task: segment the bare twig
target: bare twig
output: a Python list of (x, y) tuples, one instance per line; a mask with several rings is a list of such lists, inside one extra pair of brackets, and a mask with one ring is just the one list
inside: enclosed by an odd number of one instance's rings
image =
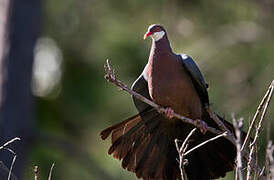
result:
[[(165, 108), (162, 107), (158, 105), (141, 95), (132, 90), (122, 83), (121, 81), (117, 80), (115, 75), (110, 65), (108, 60), (106, 61), (105, 70), (106, 72), (105, 79), (119, 87), (123, 90), (134, 96), (138, 99), (158, 110), (158, 112), (162, 113), (165, 112)], [(184, 116), (174, 113), (174, 117), (178, 119), (179, 119), (185, 123), (191, 124), (196, 127), (200, 129), (202, 129), (202, 124), (207, 124), (205, 122), (201, 123), (203, 122), (200, 120), (193, 120)], [(223, 132), (212, 127), (208, 126), (207, 129), (210, 132), (218, 135), (223, 133)], [(232, 134), (230, 133), (227, 134), (231, 134), (225, 137), (232, 142), (234, 145), (235, 143), (233, 140), (236, 138), (229, 136)], [(229, 129), (228, 132), (230, 132)]]
[(182, 180), (186, 180), (186, 174), (184, 168), (185, 163), (185, 159), (184, 158), (185, 154), (184, 154), (186, 150), (188, 145), (188, 141), (193, 134), (194, 134), (197, 129), (195, 127), (188, 135), (185, 139), (182, 145), (181, 144), (181, 148), (179, 148), (178, 141), (178, 139), (175, 139), (175, 145), (179, 155), (179, 167), (181, 174), (181, 178)]
[(255, 144), (256, 143), (260, 132), (261, 132), (262, 128), (262, 124), (266, 113), (268, 109), (269, 104), (271, 100), (273, 94), (274, 84), (274, 80), (268, 97), (262, 113), (260, 120), (258, 124), (258, 127), (256, 129), (255, 137), (252, 143), (251, 142), (251, 146)]
[(217, 139), (221, 137), (223, 137), (227, 135), (227, 132), (225, 132), (210, 139), (205, 141), (198, 145), (194, 147), (187, 151), (186, 151), (188, 147), (188, 142), (190, 138), (195, 132), (197, 129), (198, 128), (194, 128), (188, 135), (185, 139), (180, 148), (179, 147), (178, 143), (178, 139), (175, 139), (175, 145), (179, 155), (179, 167), (181, 174), (181, 179), (184, 180), (186, 179), (186, 173), (185, 175), (184, 165), (186, 164), (187, 160), (185, 157), (192, 152), (208, 143)]
[[(256, 143), (254, 149), (255, 158), (253, 155), (254, 160), (254, 164), (258, 165), (258, 148)], [(264, 169), (265, 166), (264, 166), (261, 171), (255, 170), (254, 172), (253, 179), (257, 180), (258, 179), (258, 175), (265, 170)]]
[(226, 138), (236, 146), (236, 140), (233, 134), (224, 124), (218, 117), (214, 111), (212, 111), (210, 107), (207, 107), (206, 110), (209, 114), (210, 116), (217, 124), (224, 132), (227, 132), (227, 136), (225, 136)]
[[(123, 90), (127, 92), (143, 102), (146, 103), (154, 108), (159, 112), (161, 113), (165, 112), (165, 108), (162, 107), (158, 105), (141, 95), (133, 91), (121, 82), (122, 81), (117, 80), (115, 75), (110, 65), (108, 60), (106, 61), (105, 70), (106, 72), (105, 79), (119, 87)], [(210, 114), (211, 118), (215, 121), (222, 131), (219, 130), (208, 126), (207, 130), (212, 133), (217, 135), (221, 135), (222, 133), (227, 132), (227, 135), (225, 136), (224, 137), (236, 146), (236, 139), (233, 134), (224, 124), (212, 110), (208, 107), (206, 109), (209, 114)], [(200, 129), (202, 129), (202, 124), (206, 124), (206, 123), (200, 120), (195, 120), (195, 121), (189, 118), (180, 115), (176, 113), (172, 114), (178, 119), (179, 119), (185, 123), (191, 124), (196, 127)], [(247, 150), (241, 153), (245, 160), (249, 159)], [(254, 164), (250, 164), (259, 171), (260, 169), (259, 167)]]
[(269, 165), (269, 166), (270, 167), (265, 170), (266, 171), (267, 179), (271, 180), (272, 179), (274, 178), (274, 157), (273, 159), (274, 145), (273, 146), (272, 141), (269, 141), (267, 147), (266, 151), (267, 161)]
[[(256, 112), (250, 125), (245, 139), (241, 148), (241, 150), (242, 152), (245, 147), (247, 143), (249, 138), (250, 138), (251, 132), (254, 128), (256, 120), (263, 107), (266, 102), (266, 101), (270, 94), (270, 96), (272, 96), (274, 83), (274, 80), (273, 80), (263, 98), (258, 107)], [(272, 94), (271, 92), (272, 90)]]
[(38, 180), (38, 174), (39, 170), (38, 172), (38, 166), (36, 164), (34, 167), (34, 180)]
[(262, 114), (260, 119), (258, 123), (258, 128), (257, 126), (254, 139), (251, 143), (250, 146), (250, 150), (248, 164), (247, 169), (247, 180), (249, 180), (248, 178), (252, 177), (251, 176), (251, 173), (253, 169), (251, 167), (252, 162), (255, 149), (256, 144), (260, 133), (262, 129), (262, 124), (266, 113), (268, 109), (269, 104), (272, 97), (274, 86), (274, 81), (272, 81), (270, 91), (268, 97), (267, 95), (267, 100), (264, 106)]
[(5, 147), (3, 148), (1, 148), (8, 151), (15, 156), (16, 154), (11, 148)]
[(266, 142), (268, 142), (267, 149), (266, 147), (265, 160), (265, 165), (264, 163), (265, 168), (265, 172), (269, 172), (270, 170), (269, 158), (267, 157), (269, 156), (268, 153), (268, 146), (271, 145), (272, 145), (272, 141), (270, 139), (271, 125), (271, 121), (267, 121), (267, 125), (266, 136)]
[(260, 174), (259, 173), (257, 179), (256, 178), (256, 177), (253, 178), (256, 180), (257, 180), (258, 178), (263, 177), (264, 171), (266, 171), (265, 166), (264, 166), (261, 171)]
[(241, 143), (241, 130), (243, 126), (243, 119), (241, 118), (237, 121), (234, 115), (235, 114), (232, 114), (233, 124), (235, 130), (236, 138), (237, 138), (236, 141), (237, 156), (236, 161), (237, 159), (237, 164), (235, 176), (235, 180), (243, 180), (243, 176), (242, 169), (243, 168), (242, 161)]
[(12, 179), (11, 178), (12, 172), (13, 166), (14, 168), (14, 162), (15, 164), (16, 158), (18, 156), (14, 155), (11, 165), (8, 176), (8, 180)]
[(19, 140), (21, 139), (17, 137), (15, 138), (14, 138), (4, 144), (5, 145), (0, 146), (0, 150), (5, 148), (7, 146), (15, 141)]
[(206, 109), (207, 113), (208, 112), (210, 116), (217, 124), (223, 131), (225, 131), (229, 132), (229, 131), (222, 121), (219, 119), (217, 115), (213, 112), (209, 106), (207, 106)]
[[(3, 179), (7, 179), (7, 178), (9, 175), (10, 171), (6, 165), (1, 161), (0, 162), (0, 178), (1, 180)], [(16, 176), (11, 172), (10, 179), (11, 180), (18, 180)]]
[(184, 156), (186, 156), (195, 150), (205, 145), (210, 142), (215, 140), (221, 137), (223, 137), (227, 136), (227, 132), (225, 132), (212, 138), (207, 140), (196, 146), (184, 153)]
[(180, 149), (178, 143), (178, 139), (175, 139), (175, 144), (177, 151), (179, 155), (179, 167), (181, 174), (181, 180), (186, 180), (186, 174), (184, 168), (184, 162), (183, 162), (184, 160), (182, 154), (181, 156), (182, 152), (181, 154), (180, 150), (183, 146), (182, 145)]
[[(224, 137), (227, 139), (237, 147), (236, 138), (235, 140), (234, 134), (230, 133), (232, 132), (228, 130), (228, 129), (218, 117), (208, 106), (206, 109), (210, 116), (218, 125), (222, 130), (227, 130), (225, 131), (229, 134), (228, 135)], [(241, 155), (247, 162), (250, 159), (249, 154), (247, 149), (243, 149), (242, 153), (241, 154)], [(250, 165), (259, 172), (261, 171), (260, 167), (256, 164), (254, 163), (256, 162), (252, 161)], [(253, 159), (253, 157), (251, 158)]]
[(52, 172), (55, 165), (55, 163), (53, 163), (50, 169), (49, 175), (48, 176), (48, 180), (51, 180)]
[(9, 180), (12, 178), (13, 174), (12, 175), (12, 170), (14, 166), (15, 160), (16, 162), (16, 157), (17, 157), (15, 152), (10, 148), (7, 147), (8, 145), (18, 140), (19, 140), (21, 139), (17, 137), (15, 138), (14, 138), (4, 144), (5, 145), (0, 146), (0, 150), (4, 149), (8, 151), (13, 154), (13, 158), (10, 169), (9, 168), (8, 179)]
[(180, 151), (178, 151), (179, 155), (181, 155), (185, 152), (183, 151), (187, 149), (184, 148), (187, 146), (188, 141), (193, 134), (194, 134), (197, 129), (195, 127), (188, 135), (185, 139), (180, 149)]
[[(210, 116), (218, 125), (221, 129), (226, 131), (228, 134), (228, 135), (224, 137), (231, 141), (237, 148), (237, 146), (236, 139), (234, 135), (234, 133), (233, 135), (224, 124), (218, 117), (210, 108), (211, 107), (207, 107), (206, 109)], [(241, 153), (241, 155), (247, 162), (250, 159), (248, 150), (247, 149), (243, 149)], [(252, 163), (250, 165), (259, 172), (261, 171), (260, 167), (256, 164), (255, 165), (255, 161), (252, 161)]]

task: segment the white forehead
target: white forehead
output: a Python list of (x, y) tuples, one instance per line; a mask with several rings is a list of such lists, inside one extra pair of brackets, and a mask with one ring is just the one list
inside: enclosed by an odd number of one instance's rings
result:
[(165, 34), (165, 32), (163, 31), (158, 31), (160, 32), (156, 32), (151, 35), (151, 38), (155, 41), (160, 41), (158, 40), (162, 39)]

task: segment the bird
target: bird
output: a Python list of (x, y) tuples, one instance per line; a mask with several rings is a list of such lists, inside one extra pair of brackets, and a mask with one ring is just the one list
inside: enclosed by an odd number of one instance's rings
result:
[[(188, 55), (174, 53), (168, 39), (167, 32), (162, 25), (154, 24), (149, 26), (147, 31), (144, 36), (144, 39), (151, 37), (152, 43), (148, 62), (141, 74), (133, 84), (131, 89), (159, 105), (167, 109), (162, 114), (149, 105), (141, 101), (133, 96), (133, 101), (138, 111), (138, 114), (107, 128), (100, 132), (100, 136), (104, 140), (111, 135), (111, 145), (107, 153), (122, 161), (122, 167), (136, 174), (137, 178), (141, 178), (145, 180), (175, 180), (181, 178), (178, 160), (179, 156), (174, 141), (176, 139), (183, 141), (194, 127), (185, 123), (173, 116), (174, 112), (194, 120), (200, 119), (209, 126), (220, 129), (205, 109), (209, 106), (208, 85), (194, 60)], [(233, 170), (235, 166), (236, 147), (229, 141), (223, 137), (211, 142), (210, 142), (194, 151), (185, 157), (188, 163), (185, 166), (185, 172), (189, 180), (203, 180), (216, 179), (220, 177), (224, 177), (226, 173)], [(194, 134), (189, 141), (189, 148), (193, 147), (215, 136), (215, 135), (206, 130), (206, 125), (202, 130)], [(222, 120), (229, 130), (234, 132), (232, 124), (218, 116)]]

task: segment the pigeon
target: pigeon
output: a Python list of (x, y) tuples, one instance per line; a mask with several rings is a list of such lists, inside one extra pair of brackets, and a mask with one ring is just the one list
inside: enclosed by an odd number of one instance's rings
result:
[[(103, 130), (100, 134), (103, 140), (111, 135), (111, 145), (107, 153), (122, 161), (122, 167), (127, 170), (135, 173), (137, 177), (146, 180), (172, 180), (181, 179), (179, 164), (179, 156), (174, 141), (176, 139), (183, 141), (194, 127), (181, 121), (173, 116), (174, 112), (197, 121), (199, 118), (209, 126), (219, 129), (218, 125), (214, 121), (205, 109), (209, 106), (208, 86), (202, 74), (197, 65), (189, 55), (183, 54), (175, 54), (172, 50), (166, 31), (162, 25), (152, 24), (144, 35), (144, 39), (151, 37), (152, 44), (148, 61), (142, 73), (132, 85), (132, 90), (161, 106), (166, 108), (165, 113), (159, 113), (156, 109), (134, 97), (133, 101), (138, 111), (138, 114)], [(187, 162), (184, 167), (188, 180), (203, 180), (216, 179), (224, 176), (235, 167), (236, 147), (228, 140), (222, 137), (203, 146), (197, 149), (186, 156)], [(203, 126), (202, 131), (197, 132), (189, 139), (188, 144), (189, 149), (215, 136), (217, 136), (206, 130), (206, 126)], [(229, 130), (234, 132), (233, 127), (229, 122), (218, 116), (222, 120)]]

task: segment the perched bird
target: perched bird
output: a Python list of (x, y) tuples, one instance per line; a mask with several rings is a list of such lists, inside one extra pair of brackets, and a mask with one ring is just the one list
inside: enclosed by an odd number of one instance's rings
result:
[[(210, 126), (218, 128), (205, 109), (209, 104), (207, 85), (198, 67), (190, 56), (183, 54), (175, 54), (172, 50), (168, 39), (166, 30), (160, 25), (151, 25), (143, 38), (152, 37), (152, 45), (148, 62), (142, 73), (134, 83), (131, 88), (145, 97), (166, 108), (166, 112), (162, 114), (147, 104), (133, 97), (134, 104), (140, 113), (126, 120), (112, 126), (104, 130), (100, 134), (102, 139), (106, 139), (111, 133), (112, 137), (112, 144), (108, 152), (118, 159), (122, 161), (122, 167), (135, 173), (137, 177), (146, 180), (173, 180), (180, 179), (180, 172), (178, 160), (178, 153), (175, 146), (174, 140), (178, 139), (183, 141), (193, 128), (193, 126), (182, 122), (172, 116), (173, 111), (194, 120), (201, 119)], [(185, 157), (188, 161), (185, 170), (189, 180), (205, 180), (214, 179), (225, 176), (226, 172), (233, 170), (235, 163), (236, 150), (234, 145), (224, 138), (219, 138), (196, 150)], [(216, 136), (208, 131), (204, 134), (199, 132), (192, 136), (189, 142), (189, 148), (193, 147), (210, 138)], [(223, 120), (229, 129), (233, 131), (232, 125), (228, 122)]]

